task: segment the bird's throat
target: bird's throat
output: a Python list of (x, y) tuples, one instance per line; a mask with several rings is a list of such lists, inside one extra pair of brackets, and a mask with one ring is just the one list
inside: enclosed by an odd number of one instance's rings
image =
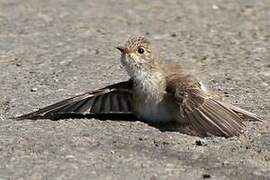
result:
[(142, 72), (138, 72), (134, 78), (135, 82), (134, 80), (135, 91), (136, 95), (142, 100), (149, 101), (160, 102), (163, 98), (165, 91), (166, 86), (165, 85), (165, 78), (164, 74), (160, 71), (140, 71)]

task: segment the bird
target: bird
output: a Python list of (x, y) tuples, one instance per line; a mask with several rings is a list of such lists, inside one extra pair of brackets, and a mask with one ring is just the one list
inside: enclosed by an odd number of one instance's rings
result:
[(181, 65), (175, 64), (168, 64), (162, 63), (158, 57), (152, 44), (146, 37), (140, 36), (136, 36), (128, 39), (124, 46), (118, 46), (117, 48), (120, 52), (121, 56), (120, 61), (129, 76), (129, 80), (110, 85), (100, 89), (92, 91), (73, 97), (61, 101), (33, 112), (16, 117), (17, 120), (30, 119), (35, 120), (41, 118), (53, 119), (63, 115), (67, 117), (74, 115), (92, 115), (97, 116), (120, 114), (118, 115), (131, 114), (137, 119), (145, 122), (154, 123), (174, 123), (189, 130), (191, 135), (203, 137), (214, 136), (228, 137), (238, 136), (244, 132), (246, 120), (257, 121), (262, 120), (255, 114), (223, 101), (212, 95), (201, 81), (197, 77), (190, 73), (185, 71)]

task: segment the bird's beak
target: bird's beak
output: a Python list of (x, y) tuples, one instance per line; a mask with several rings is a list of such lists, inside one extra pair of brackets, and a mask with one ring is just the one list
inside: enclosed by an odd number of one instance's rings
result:
[(122, 53), (126, 53), (126, 48), (122, 47), (123, 46), (119, 46), (115, 48), (117, 49)]

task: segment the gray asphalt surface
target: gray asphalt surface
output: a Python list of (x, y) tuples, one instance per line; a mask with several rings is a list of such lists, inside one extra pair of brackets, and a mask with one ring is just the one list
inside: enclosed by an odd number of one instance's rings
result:
[[(138, 0), (112, 1), (98, 0), (93, 1), (55, 0), (0, 0), (0, 153), (0, 179), (51, 179), (152, 179), (251, 179), (270, 179), (270, 42), (270, 0), (232, 0), (224, 1), (218, 0), (156, 1)], [(227, 101), (260, 115), (265, 121), (261, 123), (247, 123), (247, 131), (239, 137), (227, 139), (215, 137), (203, 139), (169, 131), (164, 131), (141, 122), (123, 121), (102, 121), (95, 119), (69, 119), (57, 121), (45, 120), (15, 122), (7, 117), (27, 113), (71, 96), (124, 80), (128, 78), (119, 63), (119, 54), (114, 47), (122, 44), (132, 35), (145, 35), (155, 43), (160, 52), (160, 57), (166, 62), (176, 62), (192, 69), (195, 65), (206, 79), (206, 83), (216, 91), (224, 95)]]

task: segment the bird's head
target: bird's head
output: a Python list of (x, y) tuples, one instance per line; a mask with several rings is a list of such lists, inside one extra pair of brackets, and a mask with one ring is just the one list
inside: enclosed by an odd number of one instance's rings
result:
[(125, 45), (126, 46), (120, 46), (116, 48), (121, 52), (121, 62), (123, 66), (124, 66), (131, 77), (134, 76), (141, 71), (147, 70), (145, 71), (147, 71), (155, 66), (157, 60), (155, 58), (154, 54), (152, 50), (151, 43), (144, 37), (133, 37), (129, 39)]

